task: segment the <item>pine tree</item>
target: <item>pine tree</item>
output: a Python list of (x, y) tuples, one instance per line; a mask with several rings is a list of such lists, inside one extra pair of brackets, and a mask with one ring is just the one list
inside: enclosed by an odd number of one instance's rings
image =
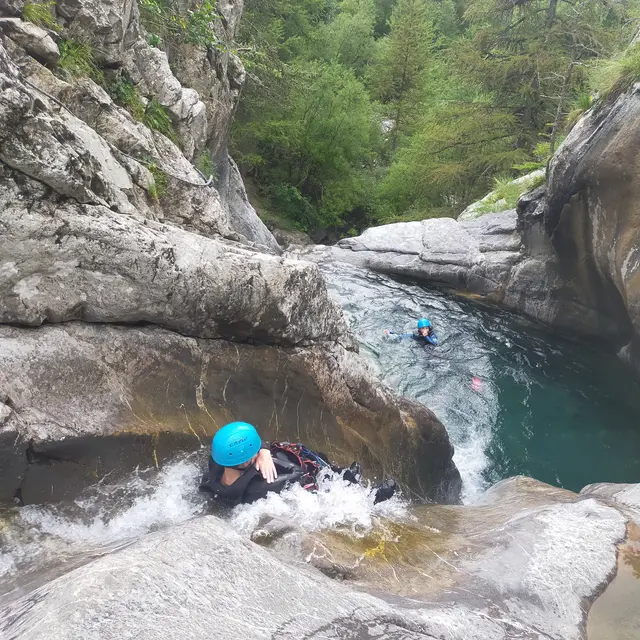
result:
[(370, 78), (373, 96), (387, 106), (387, 112), (392, 122), (391, 139), (391, 149), (397, 148), (399, 136), (404, 133), (410, 133), (421, 110), (426, 74), (433, 46), (433, 26), (429, 18), (427, 3), (423, 0), (397, 0), (391, 16), (389, 34), (380, 40), (376, 59)]

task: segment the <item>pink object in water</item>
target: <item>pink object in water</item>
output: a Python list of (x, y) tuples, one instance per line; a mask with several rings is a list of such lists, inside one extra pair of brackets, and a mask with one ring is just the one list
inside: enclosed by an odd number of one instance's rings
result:
[(472, 390), (476, 391), (476, 392), (480, 390), (482, 386), (482, 382), (481, 382), (480, 378), (474, 376), (472, 379), (471, 386)]

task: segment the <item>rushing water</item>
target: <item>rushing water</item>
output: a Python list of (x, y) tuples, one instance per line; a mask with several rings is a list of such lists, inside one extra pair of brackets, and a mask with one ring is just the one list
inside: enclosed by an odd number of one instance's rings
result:
[[(506, 477), (522, 474), (575, 491), (592, 482), (640, 482), (640, 384), (631, 371), (614, 356), (590, 343), (568, 341), (518, 316), (412, 284), (341, 265), (323, 266), (332, 295), (341, 305), (361, 343), (362, 349), (369, 354), (383, 379), (398, 392), (417, 399), (435, 412), (445, 425), (456, 448), (455, 461), (463, 476), (465, 497), (468, 501), (492, 483)], [(431, 318), (439, 338), (439, 347), (425, 347), (410, 339), (397, 342), (384, 338), (383, 329), (412, 332), (418, 317)]]

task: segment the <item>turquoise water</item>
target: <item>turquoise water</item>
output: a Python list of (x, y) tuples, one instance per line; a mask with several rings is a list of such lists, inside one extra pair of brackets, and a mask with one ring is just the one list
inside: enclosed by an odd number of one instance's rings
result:
[[(433, 410), (447, 428), (456, 449), (455, 459), (463, 477), (467, 501), (491, 484), (506, 477), (522, 474), (575, 491), (592, 482), (640, 482), (640, 383), (628, 367), (594, 343), (572, 342), (516, 315), (469, 302), (412, 284), (340, 265), (323, 266), (332, 295), (340, 303), (360, 341), (382, 378), (397, 391), (417, 399)], [(410, 340), (395, 342), (384, 338), (382, 330), (413, 331), (416, 319), (424, 315), (433, 320), (441, 345), (426, 348)]]

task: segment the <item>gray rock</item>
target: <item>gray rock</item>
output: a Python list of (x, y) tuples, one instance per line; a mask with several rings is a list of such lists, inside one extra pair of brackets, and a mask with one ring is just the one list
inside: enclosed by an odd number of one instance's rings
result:
[(228, 157), (229, 169), (227, 176), (227, 184), (219, 187), (223, 205), (228, 213), (230, 227), (249, 241), (271, 253), (281, 253), (281, 249), (276, 240), (264, 224), (249, 201), (239, 170), (233, 159)]
[[(212, 635), (230, 640), (237, 638), (362, 638), (470, 640), (506, 640), (519, 637), (543, 638), (549, 640), (581, 640), (588, 606), (610, 579), (616, 564), (616, 544), (625, 538), (627, 516), (595, 497), (582, 497), (526, 479), (515, 478), (494, 488), (477, 507), (424, 507), (416, 511), (417, 524), (401, 526), (402, 534), (390, 540), (372, 540), (373, 548), (393, 547), (392, 557), (361, 553), (362, 540), (341, 536), (325, 537), (325, 552), (342, 554), (341, 545), (360, 547), (358, 591), (347, 582), (337, 583), (287, 558), (282, 549), (277, 556), (240, 537), (229, 525), (213, 516), (200, 517), (167, 530), (151, 534), (129, 546), (99, 558), (5, 604), (0, 611), (0, 628), (6, 638), (126, 638), (208, 638)], [(441, 540), (449, 541), (443, 550)]]
[[(0, 428), (18, 447), (13, 458), (24, 461), (28, 442), (40, 452), (57, 452), (53, 459), (79, 462), (64, 475), (74, 477), (78, 491), (96, 477), (85, 478), (84, 469), (100, 469), (101, 476), (126, 466), (123, 461), (109, 460), (103, 452), (109, 447), (96, 447), (97, 460), (88, 459), (77, 439), (83, 436), (183, 434), (191, 439), (191, 449), (206, 445), (219, 426), (236, 417), (257, 424), (263, 438), (300, 440), (327, 453), (333, 459), (346, 466), (358, 458), (368, 474), (390, 474), (425, 498), (456, 501), (461, 483), (452, 461), (453, 449), (444, 428), (431, 412), (412, 400), (397, 398), (365, 367), (359, 357), (334, 343), (303, 349), (287, 349), (190, 338), (166, 330), (80, 323), (68, 323), (34, 330), (0, 326), (0, 398), (11, 405)], [(0, 475), (0, 499), (9, 499), (20, 485), (24, 501), (37, 502), (42, 493), (31, 477), (37, 470), (30, 470), (25, 482)], [(71, 499), (66, 478), (35, 475), (46, 488), (45, 500)]]
[(0, 31), (13, 40), (35, 58), (41, 61), (45, 64), (55, 65), (60, 57), (60, 53), (56, 44), (47, 32), (43, 29), (29, 22), (23, 21), (18, 18), (0, 18)]
[(3, 304), (0, 314), (0, 322), (35, 325), (78, 319), (94, 322), (152, 322), (189, 335), (257, 340), (287, 344), (307, 343), (319, 339), (344, 340), (346, 345), (353, 343), (340, 312), (328, 295), (321, 275), (315, 265), (258, 254), (174, 227), (120, 215), (104, 207), (66, 203), (54, 204), (42, 198), (43, 190), (31, 181), (16, 183), (9, 171), (0, 168), (3, 232), (0, 242), (0, 260), (3, 276), (0, 287)]
[(0, 4), (0, 16), (7, 16), (18, 17), (22, 15), (23, 10), (26, 0), (3, 0)]
[(295, 255), (316, 261), (338, 260), (390, 274), (409, 276), (456, 289), (465, 289), (500, 300), (512, 269), (521, 259), (521, 240), (517, 230), (517, 216), (515, 210), (493, 214), (488, 214), (476, 220), (461, 223), (449, 218), (430, 219), (418, 222), (396, 223), (366, 230), (361, 236), (340, 241), (337, 246), (325, 249), (308, 248), (296, 250)]

